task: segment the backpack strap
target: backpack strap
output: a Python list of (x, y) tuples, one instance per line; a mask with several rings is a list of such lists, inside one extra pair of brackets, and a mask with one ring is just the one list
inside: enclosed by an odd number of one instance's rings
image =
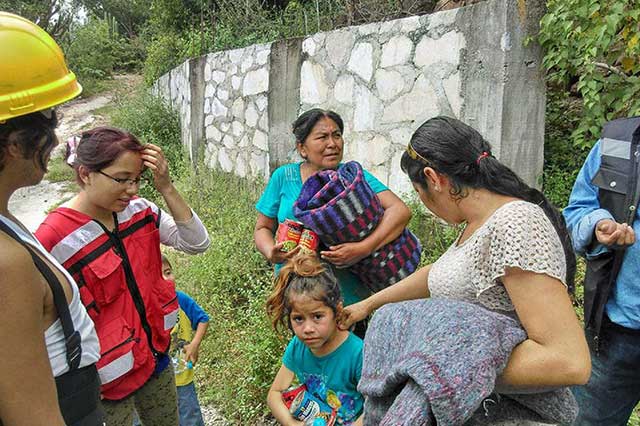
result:
[(76, 370), (80, 364), (82, 351), (80, 334), (74, 327), (71, 317), (68, 304), (64, 292), (62, 285), (50, 267), (37, 255), (32, 247), (21, 239), (7, 224), (0, 220), (0, 229), (23, 246), (30, 254), (36, 267), (44, 277), (48, 284), (52, 292), (55, 307), (58, 313), (65, 338), (66, 354), (66, 358), (71, 371)]

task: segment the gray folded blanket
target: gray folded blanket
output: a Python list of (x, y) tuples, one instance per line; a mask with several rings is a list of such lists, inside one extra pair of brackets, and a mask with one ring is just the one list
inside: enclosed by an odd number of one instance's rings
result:
[(465, 424), (486, 425), (505, 420), (526, 420), (565, 425), (571, 425), (577, 413), (577, 405), (569, 389), (563, 388), (548, 392), (532, 394), (494, 394), (495, 379), (506, 365), (512, 349), (526, 338), (526, 333), (515, 320), (477, 305), (454, 300), (431, 298), (387, 305), (377, 311), (371, 321), (365, 338), (363, 368), (358, 390), (365, 396), (364, 425), (460, 425)]

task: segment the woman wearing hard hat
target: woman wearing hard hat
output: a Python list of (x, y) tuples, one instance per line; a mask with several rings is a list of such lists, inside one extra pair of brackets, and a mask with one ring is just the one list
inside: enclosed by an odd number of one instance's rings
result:
[(95, 364), (101, 354), (93, 323), (80, 302), (78, 287), (71, 277), (8, 210), (9, 199), (17, 189), (39, 183), (44, 176), (51, 151), (58, 142), (54, 132), (57, 122), (56, 112), (51, 108), (77, 96), (81, 91), (74, 74), (68, 71), (61, 49), (48, 34), (32, 22), (12, 14), (0, 12), (0, 305), (3, 319), (0, 328), (0, 425), (60, 426), (64, 425), (91, 426), (104, 425), (99, 400), (99, 382)]

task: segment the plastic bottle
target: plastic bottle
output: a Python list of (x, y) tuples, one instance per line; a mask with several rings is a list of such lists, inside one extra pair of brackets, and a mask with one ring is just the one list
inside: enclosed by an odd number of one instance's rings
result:
[(187, 361), (184, 358), (184, 352), (182, 351), (182, 347), (178, 347), (174, 354), (171, 358), (174, 369), (176, 375), (180, 374), (187, 370), (191, 370), (194, 368), (193, 364), (191, 360)]

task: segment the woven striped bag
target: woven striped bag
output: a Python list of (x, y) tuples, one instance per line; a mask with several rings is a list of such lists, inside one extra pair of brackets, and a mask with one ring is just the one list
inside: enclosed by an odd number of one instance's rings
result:
[[(362, 166), (357, 162), (351, 161), (342, 165), (336, 170), (324, 170), (310, 176), (304, 184), (300, 195), (294, 206), (294, 215), (306, 227), (317, 233), (321, 242), (328, 246), (349, 242), (357, 242), (367, 237), (375, 228), (382, 218), (384, 211), (379, 199), (364, 178)], [(376, 292), (396, 282), (415, 271), (420, 260), (421, 246), (416, 237), (406, 228), (399, 237), (354, 265), (349, 267), (371, 291)]]

